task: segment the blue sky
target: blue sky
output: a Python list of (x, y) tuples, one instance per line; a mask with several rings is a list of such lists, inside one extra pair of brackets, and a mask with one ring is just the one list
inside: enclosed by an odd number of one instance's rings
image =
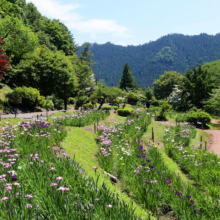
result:
[(220, 7), (220, 0), (132, 0), (112, 0), (108, 1), (104, 0), (25, 0), (28, 2), (33, 2), (37, 7), (41, 14), (50, 18), (58, 19), (66, 25), (73, 35), (76, 43), (80, 45), (86, 42), (103, 44), (109, 42), (119, 45), (137, 45), (147, 43), (150, 41), (154, 41), (163, 36), (174, 33), (180, 33), (186, 35), (197, 35), (201, 33), (205, 33), (214, 35), (220, 32), (220, 15), (219, 11)]

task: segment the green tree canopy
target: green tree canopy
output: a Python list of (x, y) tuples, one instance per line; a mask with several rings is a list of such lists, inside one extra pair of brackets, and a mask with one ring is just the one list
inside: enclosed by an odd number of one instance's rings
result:
[(179, 87), (182, 91), (182, 97), (184, 97), (185, 98), (181, 98), (182, 102), (187, 102), (194, 106), (198, 108), (202, 108), (204, 104), (202, 103), (206, 100), (210, 98), (210, 94), (215, 87), (216, 89), (215, 79), (210, 72), (207, 71), (202, 69), (201, 65), (200, 64), (198, 68), (194, 66), (193, 71), (189, 69), (187, 71), (184, 75), (182, 82)]
[(165, 71), (163, 75), (159, 76), (161, 77), (155, 81), (154, 80), (153, 86), (153, 90), (154, 94), (157, 99), (166, 99), (171, 93), (174, 88), (174, 86), (180, 84), (183, 78), (183, 76), (175, 71), (168, 71), (170, 72)]
[(28, 86), (36, 88), (40, 90), (41, 94), (45, 96), (55, 94), (64, 101), (65, 106), (66, 108), (68, 98), (74, 94), (75, 89), (77, 85), (77, 79), (74, 71), (74, 67), (70, 59), (66, 57), (63, 51), (52, 51), (45, 46), (40, 46), (34, 53), (30, 53), (26, 54), (17, 67), (13, 80), (13, 84), (19, 84), (23, 85), (24, 83)]
[(4, 19), (0, 18), (0, 37), (4, 42), (4, 52), (13, 60), (12, 64), (14, 63), (18, 63), (22, 56), (23, 55), (28, 52), (30, 53), (36, 49), (38, 45), (38, 38), (36, 34), (32, 32), (30, 28), (25, 26), (22, 20), (21, 20), (16, 17), (14, 17), (6, 16)]
[(122, 90), (137, 89), (138, 87), (135, 81), (130, 68), (129, 64), (126, 62), (124, 65), (124, 67), (122, 75), (120, 82), (120, 85), (119, 86)]

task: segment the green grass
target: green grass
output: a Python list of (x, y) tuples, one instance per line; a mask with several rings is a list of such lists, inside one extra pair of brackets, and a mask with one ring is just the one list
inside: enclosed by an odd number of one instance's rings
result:
[[(115, 121), (117, 123), (123, 123), (125, 122), (127, 118), (125, 117), (123, 117), (113, 113), (111, 113), (110, 116), (109, 116), (103, 120), (99, 122), (99, 125), (108, 126), (106, 127), (114, 126)], [(94, 125), (89, 125), (84, 128), (86, 128), (94, 130)]]
[(152, 122), (147, 128), (147, 130), (143, 136), (143, 138), (152, 138), (152, 126), (154, 129), (154, 138), (156, 141), (163, 142), (163, 137), (165, 133), (165, 129), (169, 128), (169, 125), (166, 125), (156, 121), (152, 121)]
[[(127, 204), (132, 205), (132, 203), (135, 209), (135, 213), (143, 219), (147, 219), (148, 218), (148, 214), (130, 198), (124, 193), (120, 191), (120, 190), (117, 186), (112, 184), (109, 179), (109, 178), (100, 167), (97, 169), (97, 173), (95, 174), (95, 171), (91, 168), (99, 165), (96, 155), (99, 149), (96, 143), (95, 139), (95, 135), (87, 131), (82, 128), (70, 128), (70, 130), (67, 136), (63, 142), (62, 144), (62, 148), (68, 153), (70, 157), (73, 157), (75, 152), (75, 161), (84, 169), (88, 176), (93, 177), (97, 177), (94, 175), (100, 175), (99, 182), (100, 186), (104, 181), (106, 183), (109, 189), (112, 193), (116, 193), (118, 194), (120, 199), (125, 201)], [(154, 219), (156, 218), (152, 218), (150, 219)]]
[[(210, 135), (204, 131), (200, 130), (197, 130), (197, 133), (195, 139), (191, 139), (190, 144), (189, 142), (189, 147), (193, 147), (193, 146), (197, 149), (198, 149), (200, 145), (197, 143), (201, 141), (201, 135), (202, 137), (202, 142), (207, 142), (210, 137)], [(205, 145), (203, 145), (203, 147), (204, 149)]]

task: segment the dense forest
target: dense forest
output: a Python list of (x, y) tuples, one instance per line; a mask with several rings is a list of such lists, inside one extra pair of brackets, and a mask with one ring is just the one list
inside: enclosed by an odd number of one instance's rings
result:
[[(164, 71), (176, 71), (184, 74), (188, 68), (192, 69), (194, 65), (202, 64), (208, 62), (220, 59), (220, 34), (216, 34), (215, 36), (205, 34), (201, 34), (196, 36), (185, 36), (181, 34), (171, 34), (149, 43), (137, 46), (129, 46), (125, 47), (113, 44), (109, 42), (101, 45), (95, 43), (91, 45), (91, 49), (94, 55), (93, 60), (98, 63), (95, 65), (93, 70), (95, 74), (96, 78), (105, 80), (106, 84), (109, 86), (117, 86), (121, 77), (124, 63), (128, 62), (132, 72), (138, 85), (145, 88), (149, 86), (152, 87), (154, 80), (159, 78), (160, 75), (164, 73)], [(79, 46), (78, 55), (81, 51), (83, 49)]]

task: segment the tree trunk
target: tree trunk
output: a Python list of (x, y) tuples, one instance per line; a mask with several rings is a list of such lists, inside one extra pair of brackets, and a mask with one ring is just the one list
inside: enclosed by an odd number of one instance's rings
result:
[(103, 98), (99, 107), (98, 110), (101, 110), (102, 105), (105, 103), (106, 96), (103, 97), (105, 98)]
[(67, 104), (68, 98), (64, 98), (64, 110), (67, 110)]

